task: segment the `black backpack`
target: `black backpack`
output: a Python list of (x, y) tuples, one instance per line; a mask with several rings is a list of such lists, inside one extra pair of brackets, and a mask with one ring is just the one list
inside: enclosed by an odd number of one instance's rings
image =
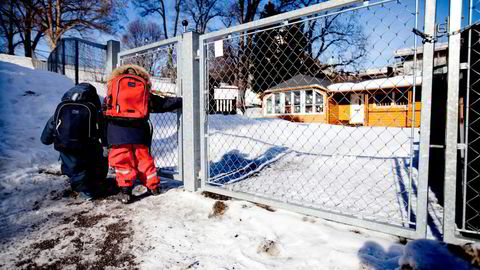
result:
[(64, 94), (61, 101), (58, 105), (55, 112), (54, 119), (55, 128), (54, 147), (56, 150), (64, 152), (83, 152), (91, 147), (99, 137), (98, 125), (97, 124), (100, 107), (100, 100), (94, 87), (87, 83), (82, 83), (72, 88)]

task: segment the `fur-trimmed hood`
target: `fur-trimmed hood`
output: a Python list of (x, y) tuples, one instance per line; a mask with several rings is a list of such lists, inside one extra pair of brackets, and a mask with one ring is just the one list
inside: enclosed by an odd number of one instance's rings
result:
[[(110, 85), (112, 80), (116, 77), (122, 75), (127, 74), (131, 74), (141, 76), (146, 82), (147, 80), (148, 88), (150, 91), (152, 85), (150, 80), (150, 76), (147, 71), (147, 70), (140, 66), (132, 64), (127, 64), (129, 65), (123, 65), (113, 70), (113, 71), (108, 78), (108, 85)], [(135, 74), (130, 70), (132, 69), (137, 73)]]

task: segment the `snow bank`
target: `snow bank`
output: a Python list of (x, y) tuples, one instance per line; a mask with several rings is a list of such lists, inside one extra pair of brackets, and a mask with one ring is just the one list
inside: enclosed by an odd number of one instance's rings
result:
[(32, 167), (53, 163), (59, 155), (53, 151), (51, 146), (43, 146), (40, 142), (40, 135), (47, 121), (53, 114), (57, 104), (65, 91), (74, 86), (74, 83), (69, 79), (61, 75), (52, 72), (35, 70), (10, 63), (0, 62), (0, 87), (2, 90), (2, 97), (0, 101), (1, 126), (5, 127), (1, 129), (0, 138), (2, 138), (0, 143), (2, 154), (2, 160), (9, 166), (2, 166), (2, 170), (15, 170), (21, 168)]
[(13, 55), (4, 54), (0, 54), (0, 61), (6, 62), (14, 64), (31, 69), (34, 69), (33, 63), (31, 58)]

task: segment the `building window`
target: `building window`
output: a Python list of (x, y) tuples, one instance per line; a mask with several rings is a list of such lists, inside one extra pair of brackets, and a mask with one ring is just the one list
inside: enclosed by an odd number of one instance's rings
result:
[(309, 91), (305, 91), (305, 112), (308, 113), (323, 113), (324, 111), (324, 98), (322, 94), (312, 90), (307, 90)]
[(393, 100), (393, 93), (391, 92), (388, 93), (382, 92), (378, 93), (377, 92), (374, 96), (375, 101), (375, 105), (379, 107), (385, 107), (392, 106)]
[(394, 99), (395, 105), (402, 106), (407, 106), (408, 104), (408, 92), (398, 92), (394, 93)]
[(383, 92), (374, 94), (375, 104), (375, 105), (379, 107), (400, 106), (407, 106), (408, 104), (408, 99), (407, 92), (392, 92), (394, 91), (387, 93)]
[(292, 113), (292, 92), (286, 92), (285, 95), (285, 113), (290, 114), (288, 113)]
[(273, 113), (272, 108), (272, 100), (273, 96), (271, 96), (267, 98), (267, 114), (271, 114)]
[(293, 91), (294, 107), (294, 113), (300, 113), (301, 111), (301, 92), (299, 91)]
[(282, 113), (282, 109), (281, 94), (279, 93), (277, 93), (273, 96), (275, 96), (275, 114), (280, 114)]
[(315, 92), (315, 112), (318, 113), (323, 113), (324, 111), (324, 96), (321, 94), (317, 92)]
[(324, 98), (323, 94), (316, 92), (312, 90), (300, 91), (297, 90), (293, 91), (289, 91), (281, 93), (275, 93), (266, 98), (266, 102), (265, 104), (266, 108), (265, 113), (268, 114), (296, 114), (305, 113), (310, 114), (317, 113), (324, 113)]

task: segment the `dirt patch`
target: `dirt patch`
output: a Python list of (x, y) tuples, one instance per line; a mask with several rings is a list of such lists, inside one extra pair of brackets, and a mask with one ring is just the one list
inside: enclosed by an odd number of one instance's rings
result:
[(72, 217), (65, 217), (60, 223), (60, 224), (64, 224), (63, 225), (72, 223), (74, 220), (74, 218)]
[(226, 211), (228, 208), (228, 207), (224, 202), (220, 201), (216, 201), (213, 206), (212, 208), (212, 212), (209, 216), (209, 218), (214, 217), (222, 216)]
[(222, 201), (231, 200), (231, 197), (225, 196), (223, 195), (210, 192), (205, 191), (201, 193), (201, 194), (206, 197), (209, 198)]
[(26, 260), (22, 260), (16, 263), (15, 265), (17, 268), (30, 269), (38, 269), (38, 267), (36, 263), (34, 263), (32, 259), (24, 259)]
[(267, 254), (271, 256), (278, 256), (280, 253), (280, 249), (278, 245), (275, 241), (271, 240), (265, 240), (258, 246), (257, 251), (258, 254), (263, 253)]
[(276, 210), (271, 207), (270, 206), (258, 203), (254, 203), (255, 205), (266, 210), (271, 212), (275, 212)]
[(60, 176), (63, 174), (59, 171), (48, 169), (46, 169), (40, 168), (38, 171), (39, 174), (47, 174), (51, 175)]
[[(108, 225), (103, 225), (105, 230), (105, 234), (95, 240), (88, 235), (89, 228), (81, 227), (88, 224), (96, 224), (101, 219), (107, 217), (106, 215), (87, 216), (83, 213), (78, 215), (86, 218), (86, 220), (80, 219), (80, 226), (72, 230), (67, 229), (59, 238), (46, 240), (30, 245), (18, 258), (15, 267), (21, 269), (76, 269), (80, 270), (85, 269), (106, 269), (110, 268), (119, 269), (138, 269), (134, 255), (129, 252), (125, 247), (130, 242), (133, 233), (130, 222), (122, 220), (116, 222)], [(56, 255), (49, 254), (48, 263), (40, 264), (35, 260), (41, 251), (52, 249), (62, 242), (60, 239), (67, 239), (62, 243), (66, 245), (60, 249), (56, 248), (51, 252), (60, 253)], [(68, 246), (73, 247), (75, 251), (74, 254), (61, 252)], [(65, 237), (75, 237), (70, 240)], [(85, 259), (89, 257), (94, 259)]]
[(78, 227), (89, 228), (96, 225), (99, 221), (110, 216), (106, 215), (107, 214), (100, 214), (91, 216), (87, 215), (84, 215), (84, 213), (80, 213), (80, 214), (76, 216), (76, 222), (75, 220), (74, 226)]
[(39, 250), (46, 250), (54, 248), (60, 241), (58, 238), (56, 239), (50, 239), (42, 241), (37, 243), (34, 243), (30, 246), (34, 249)]
[(408, 239), (404, 237), (399, 237), (397, 242), (400, 244), (405, 245), (408, 243)]
[(468, 262), (473, 266), (477, 268), (480, 268), (480, 246), (472, 244), (473, 243), (469, 243), (461, 246), (457, 245), (449, 244), (447, 244), (449, 251)]
[(74, 238), (71, 242), (77, 251), (80, 252), (82, 251), (84, 246), (84, 242), (81, 240), (81, 236)]
[(32, 209), (34, 211), (35, 211), (39, 210), (40, 206), (40, 202), (36, 201), (35, 201), (33, 206)]
[(124, 221), (120, 221), (106, 226), (107, 236), (104, 241), (100, 246), (100, 250), (96, 252), (98, 260), (94, 262), (91, 266), (91, 268), (98, 269), (103, 269), (108, 266), (113, 267), (122, 267), (130, 269), (138, 269), (134, 260), (136, 258), (130, 253), (121, 251), (122, 244), (130, 239), (132, 235), (132, 230), (128, 222)]

